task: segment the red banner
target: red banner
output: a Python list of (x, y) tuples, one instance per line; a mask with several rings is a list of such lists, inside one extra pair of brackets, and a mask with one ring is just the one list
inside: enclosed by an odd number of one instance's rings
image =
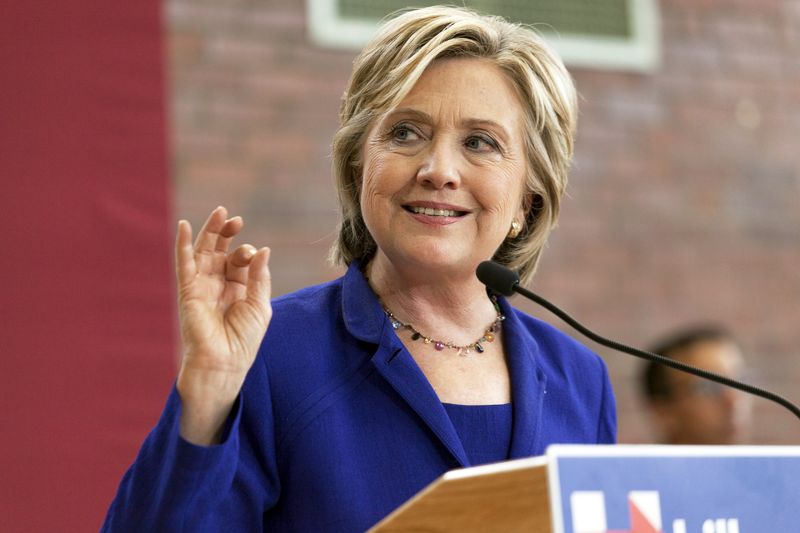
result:
[(162, 35), (159, 2), (106, 3), (77, 0), (70, 2), (6, 3), (0, 22), (0, 64), (4, 70), (0, 91), (0, 175), (3, 181), (3, 195), (0, 267), (3, 283), (0, 311), (0, 351), (2, 355), (0, 427), (0, 531), (89, 531), (98, 529), (118, 482), (149, 428), (154, 424), (175, 373), (174, 312), (171, 263), (172, 218), (169, 205), (165, 135)]

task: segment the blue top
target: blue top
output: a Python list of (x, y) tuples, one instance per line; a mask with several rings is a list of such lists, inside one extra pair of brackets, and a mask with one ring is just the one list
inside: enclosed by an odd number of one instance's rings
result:
[[(221, 444), (208, 447), (194, 446), (179, 436), (180, 399), (173, 387), (159, 422), (143, 444), (132, 467), (125, 474), (103, 525), (103, 531), (255, 531), (365, 531), (444, 472), (472, 464), (449, 416), (427, 379), (398, 337), (356, 263), (341, 278), (278, 298), (273, 303), (273, 319), (229, 419)], [(541, 455), (550, 443), (613, 443), (616, 430), (615, 403), (604, 363), (597, 355), (551, 326), (512, 308), (504, 298), (497, 298), (504, 316), (503, 339), (509, 366), (513, 407), (513, 424), (508, 457), (517, 458)]]
[(498, 462), (508, 460), (512, 433), (512, 404), (484, 405), (462, 405), (445, 403), (444, 407), (460, 439), (466, 454), (472, 465), (477, 465)]

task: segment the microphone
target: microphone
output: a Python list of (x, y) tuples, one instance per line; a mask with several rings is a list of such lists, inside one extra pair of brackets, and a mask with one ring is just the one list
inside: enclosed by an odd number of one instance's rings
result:
[(786, 408), (800, 419), (800, 408), (781, 396), (766, 390), (708, 371), (660, 355), (635, 348), (605, 338), (588, 329), (556, 306), (543, 298), (519, 285), (519, 277), (517, 273), (497, 263), (490, 261), (483, 261), (477, 268), (476, 274), (479, 280), (491, 290), (505, 296), (510, 296), (516, 292), (531, 300), (545, 308), (582, 334), (597, 343), (612, 349), (667, 366), (709, 380), (770, 400)]

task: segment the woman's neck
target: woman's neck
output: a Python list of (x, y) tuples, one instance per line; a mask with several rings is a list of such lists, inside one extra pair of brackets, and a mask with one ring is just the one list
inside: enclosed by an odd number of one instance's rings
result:
[(400, 320), (428, 336), (465, 345), (475, 341), (496, 318), (497, 313), (483, 286), (473, 274), (467, 273), (460, 276), (454, 274), (435, 276), (429, 271), (422, 271), (418, 268), (399, 268), (379, 252), (365, 268), (371, 286), (381, 300), (382, 304)]

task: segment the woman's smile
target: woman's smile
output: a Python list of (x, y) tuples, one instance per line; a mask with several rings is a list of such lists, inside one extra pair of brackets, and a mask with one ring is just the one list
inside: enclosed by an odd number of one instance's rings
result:
[(423, 224), (438, 225), (448, 225), (459, 221), (469, 214), (470, 210), (459, 206), (435, 202), (421, 201), (414, 201), (401, 206), (410, 214), (413, 219)]

